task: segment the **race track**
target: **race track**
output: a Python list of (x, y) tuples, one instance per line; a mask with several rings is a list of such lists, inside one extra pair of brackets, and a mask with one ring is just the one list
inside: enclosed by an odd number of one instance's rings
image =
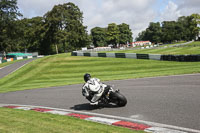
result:
[(192, 75), (171, 76), (167, 77), (145, 78), (140, 79), (120, 80), (105, 82), (107, 84), (113, 85), (120, 90), (122, 94), (126, 96), (128, 100), (127, 106), (119, 108), (110, 106), (103, 108), (99, 108), (91, 107), (88, 102), (81, 94), (81, 90), (82, 84), (59, 87), (44, 88), (32, 90), (19, 91), (15, 92), (4, 93), (0, 94), (0, 103), (9, 104), (14, 104), (31, 105), (53, 107), (57, 108), (70, 109), (81, 111), (92, 112), (111, 115), (118, 116), (154, 122), (188, 128), (200, 130), (200, 85), (199, 78), (200, 80), (200, 74), (196, 74)]
[(15, 63), (2, 68), (0, 68), (0, 78), (2, 78), (11, 73), (15, 71), (26, 64), (36, 59), (29, 59), (27, 60), (23, 60)]

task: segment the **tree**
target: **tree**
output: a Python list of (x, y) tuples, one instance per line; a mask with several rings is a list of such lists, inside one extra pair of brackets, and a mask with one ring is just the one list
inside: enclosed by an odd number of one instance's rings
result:
[[(89, 44), (89, 38), (85, 26), (83, 26), (83, 18), (82, 13), (78, 7), (72, 3), (69, 2), (62, 5), (56, 5), (50, 12), (46, 13), (44, 17), (45, 19), (45, 29), (47, 29), (47, 30), (44, 37), (44, 41), (42, 45), (41, 50), (43, 53), (48, 54), (56, 53), (56, 48), (58, 48), (58, 51), (61, 52), (68, 50), (72, 50), (80, 48), (85, 46)], [(46, 47), (49, 51), (49, 53), (46, 53)]]
[(44, 30), (44, 21), (43, 17), (33, 17), (35, 18), (28, 19), (26, 18), (16, 21), (18, 32), (18, 39), (16, 43), (17, 43), (19, 47), (18, 49), (21, 51), (27, 50), (32, 52), (37, 51), (39, 51), (40, 45), (42, 38), (42, 33)]
[(152, 22), (151, 22), (146, 30), (141, 32), (140, 34), (139, 32), (139, 35), (136, 40), (139, 41), (147, 41), (147, 40), (152, 42), (157, 43), (161, 42), (162, 34), (163, 34), (162, 31), (162, 27), (161, 27), (159, 22), (156, 23)]
[(136, 41), (145, 41), (146, 39), (145, 38), (146, 30), (141, 32), (140, 32), (136, 38)]
[(190, 33), (191, 35), (189, 28), (189, 24), (188, 17), (184, 16), (180, 17), (179, 16), (177, 23), (178, 27), (177, 25), (178, 29), (177, 27), (179, 34), (178, 32), (179, 36), (180, 34), (181, 40), (190, 40)]
[(186, 41), (198, 39), (200, 28), (200, 15), (198, 14), (193, 14), (190, 16), (185, 16), (179, 17), (177, 21), (166, 21), (162, 22), (161, 27), (159, 23), (153, 23), (151, 22), (149, 26), (146, 30), (139, 33), (137, 38), (136, 39), (137, 41), (142, 40), (149, 40), (155, 43), (160, 42), (160, 40), (164, 43), (170, 43), (174, 41), (179, 41), (184, 40)]
[(162, 33), (163, 31), (162, 41), (166, 43), (171, 43), (175, 40), (176, 32), (175, 25), (176, 27), (176, 22), (174, 21), (165, 21), (163, 22), (162, 23)]
[(17, 30), (15, 26), (15, 20), (19, 19), (17, 18), (21, 16), (23, 16), (19, 13), (17, 5), (17, 0), (1, 0), (0, 3), (0, 51), (12, 51), (10, 50), (15, 49), (15, 40), (17, 36), (16, 30), (17, 32)]
[(93, 41), (94, 46), (105, 46), (107, 44), (114, 44), (116, 47), (118, 43), (122, 44), (125, 44), (131, 42), (132, 42), (133, 39), (131, 29), (130, 29), (128, 24), (123, 23), (119, 25), (114, 24), (116, 23), (112, 23), (107, 26), (109, 27), (104, 28), (96, 27), (91, 30), (92, 41)]
[(130, 29), (128, 24), (123, 23), (119, 25), (118, 26), (120, 33), (119, 38), (119, 42), (120, 44), (124, 44), (131, 43), (133, 40), (131, 29)]
[(199, 38), (200, 28), (200, 14), (193, 14), (190, 16), (192, 19), (191, 25), (193, 26), (191, 26), (192, 34), (194, 37), (193, 39), (199, 39), (198, 36)]
[(152, 42), (157, 43), (161, 42), (161, 40), (162, 30), (159, 22), (155, 23), (151, 22), (148, 29), (149, 29), (150, 33), (150, 35), (148, 36), (150, 36), (148, 40)]
[(107, 32), (106, 31), (107, 38), (107, 42), (108, 44), (112, 44), (116, 47), (119, 42), (119, 38), (120, 32), (118, 26), (114, 23), (112, 23), (108, 25)]
[(106, 44), (106, 28), (94, 27), (96, 28), (91, 29), (91, 34), (93, 43), (95, 47), (101, 46), (105, 46)]

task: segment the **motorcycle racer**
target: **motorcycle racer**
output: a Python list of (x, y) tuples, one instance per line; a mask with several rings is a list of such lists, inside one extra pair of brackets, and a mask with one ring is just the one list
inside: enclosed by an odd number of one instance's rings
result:
[(90, 102), (90, 105), (98, 105), (98, 101), (101, 97), (104, 91), (104, 88), (108, 86), (100, 82), (100, 79), (96, 78), (91, 78), (91, 75), (87, 73), (84, 75), (84, 79), (85, 83), (82, 88), (82, 95), (86, 97), (86, 100), (87, 98)]

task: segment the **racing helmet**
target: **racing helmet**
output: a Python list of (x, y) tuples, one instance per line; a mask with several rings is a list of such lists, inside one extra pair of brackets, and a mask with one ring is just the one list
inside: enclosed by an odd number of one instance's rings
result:
[(84, 79), (86, 83), (91, 77), (91, 75), (87, 73), (84, 75)]

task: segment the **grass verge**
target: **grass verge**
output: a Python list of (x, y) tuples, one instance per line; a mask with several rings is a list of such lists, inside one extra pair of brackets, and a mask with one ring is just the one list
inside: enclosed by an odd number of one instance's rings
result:
[(190, 44), (178, 47), (172, 47), (164, 48), (148, 49), (143, 49), (131, 50), (127, 50), (113, 51), (109, 51), (107, 52), (118, 53), (133, 53), (148, 54), (158, 54), (169, 55), (167, 54), (176, 55), (180, 55), (191, 54), (195, 55), (196, 54), (200, 54), (200, 42), (198, 41), (196, 42), (190, 43)]
[(1, 79), (0, 80), (0, 93), (12, 91), (22, 90), (29, 89), (50, 87), (55, 86), (61, 86), (73, 84), (84, 83), (83, 78), (84, 73), (91, 73), (92, 76), (97, 77), (104, 81), (109, 80), (116, 80), (136, 78), (150, 77), (172, 75), (184, 74), (195, 73), (200, 73), (200, 62), (177, 62), (161, 61), (134, 59), (112, 58), (90, 57), (75, 57), (64, 54), (55, 55), (42, 58), (35, 60), (17, 71)]
[(123, 132), (130, 133), (145, 133), (142, 131), (134, 131), (129, 129), (101, 124), (83, 120), (71, 117), (65, 116), (55, 115), (46, 113), (42, 113), (33, 111), (28, 111), (13, 109), (4, 108), (0, 108), (0, 132), (3, 133), (125, 133)]

